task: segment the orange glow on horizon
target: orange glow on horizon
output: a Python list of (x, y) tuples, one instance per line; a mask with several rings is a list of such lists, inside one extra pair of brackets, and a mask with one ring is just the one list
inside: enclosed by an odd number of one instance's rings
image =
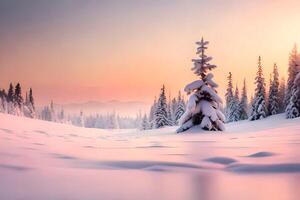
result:
[[(254, 78), (257, 68), (257, 57), (261, 56), (267, 85), (275, 61), (279, 68), (280, 76), (286, 76), (289, 53), (294, 43), (300, 41), (300, 28), (298, 21), (300, 14), (297, 10), (300, 3), (292, 1), (288, 3), (277, 1), (259, 1), (259, 3), (250, 3), (226, 5), (209, 5), (211, 9), (201, 14), (197, 11), (201, 6), (186, 2), (177, 3), (166, 14), (162, 13), (157, 14), (162, 20), (151, 16), (152, 12), (141, 15), (142, 21), (133, 17), (124, 22), (121, 27), (111, 27), (106, 24), (98, 24), (96, 19), (89, 20), (87, 12), (70, 22), (57, 22), (47, 25), (45, 29), (37, 28), (22, 35), (16, 32), (17, 39), (9, 38), (4, 42), (1, 52), (0, 71), (1, 75), (0, 87), (5, 89), (10, 81), (16, 82), (20, 81), (25, 87), (32, 87), (36, 93), (38, 102), (44, 104), (52, 99), (58, 103), (67, 102), (81, 102), (91, 100), (110, 100), (114, 99), (152, 102), (155, 95), (157, 95), (162, 84), (166, 85), (168, 91), (173, 96), (188, 83), (198, 78), (190, 70), (192, 65), (191, 59), (195, 57), (195, 41), (199, 40), (202, 36), (210, 42), (207, 54), (213, 57), (212, 62), (219, 67), (213, 71), (216, 81), (219, 85), (219, 93), (223, 96), (226, 85), (226, 78), (229, 71), (233, 73), (234, 84), (238, 84), (241, 89), (244, 77), (247, 81), (249, 99), (254, 89)], [(229, 10), (224, 10), (221, 6), (227, 6)], [(216, 16), (211, 16), (211, 12), (216, 12)], [(208, 23), (201, 19), (207, 17)], [(192, 9), (189, 14), (188, 9)]]

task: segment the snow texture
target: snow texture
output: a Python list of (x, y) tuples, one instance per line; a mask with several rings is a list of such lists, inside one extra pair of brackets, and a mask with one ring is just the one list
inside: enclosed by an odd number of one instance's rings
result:
[[(195, 126), (184, 134), (175, 134), (175, 127), (141, 131), (135, 130), (112, 130), (90, 129), (61, 124), (4, 114), (0, 114), (0, 199), (28, 199), (32, 200), (49, 199), (87, 199), (91, 200), (102, 199), (147, 200), (160, 199), (164, 200), (199, 199), (217, 200), (230, 199), (249, 199), (249, 196), (258, 200), (269, 199), (298, 199), (298, 188), (300, 172), (300, 157), (298, 153), (300, 149), (300, 118), (286, 119), (284, 115), (275, 115), (262, 120), (233, 122), (226, 125), (226, 131), (222, 134), (212, 134)], [(257, 185), (265, 189), (256, 190)]]

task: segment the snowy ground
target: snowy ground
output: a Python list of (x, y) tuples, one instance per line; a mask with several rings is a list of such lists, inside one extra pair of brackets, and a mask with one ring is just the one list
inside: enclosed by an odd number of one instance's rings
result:
[(260, 121), (252, 122), (247, 121), (228, 124), (226, 132), (199, 132), (195, 129), (186, 134), (174, 134), (175, 128), (170, 128), (140, 132), (133, 130), (124, 130), (110, 131), (94, 129), (87, 129), (18, 117), (0, 114), (0, 200), (39, 200), (43, 199), (56, 200), (132, 199), (136, 200), (147, 199), (151, 200), (158, 199), (203, 200), (262, 199), (283, 200), (287, 199), (296, 200), (300, 198), (300, 119), (286, 120), (280, 115)]

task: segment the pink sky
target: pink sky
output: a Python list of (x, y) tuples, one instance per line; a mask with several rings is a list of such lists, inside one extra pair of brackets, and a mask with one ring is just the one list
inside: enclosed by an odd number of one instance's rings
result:
[(281, 75), (286, 75), (288, 55), (295, 42), (300, 42), (299, 10), (300, 3), (293, 1), (218, 1), (206, 1), (175, 1), (171, 4), (164, 1), (141, 3), (137, 1), (130, 1), (126, 4), (120, 3), (97, 3), (93, 1), (86, 1), (54, 3), (43, 3), (32, 6), (16, 1), (10, 5), (0, 6), (4, 9), (0, 17), (0, 43), (0, 88), (7, 88), (10, 81), (15, 83), (19, 81), (25, 88), (33, 87), (37, 102), (41, 104), (47, 103), (52, 99), (58, 103), (81, 102), (92, 100), (105, 101), (115, 99), (126, 101), (138, 101), (151, 102), (156, 94), (164, 83), (173, 96), (188, 83), (197, 78), (190, 70), (192, 65), (191, 59), (195, 57), (195, 41), (200, 40), (202, 36), (210, 42), (208, 54), (214, 57), (213, 63), (219, 66), (214, 72), (215, 80), (220, 84), (219, 91), (223, 96), (226, 85), (226, 77), (229, 71), (233, 72), (234, 81), (241, 86), (243, 79), (247, 78), (249, 93), (253, 91), (258, 55), (262, 56), (262, 61), (267, 81), (275, 61), (278, 65)]

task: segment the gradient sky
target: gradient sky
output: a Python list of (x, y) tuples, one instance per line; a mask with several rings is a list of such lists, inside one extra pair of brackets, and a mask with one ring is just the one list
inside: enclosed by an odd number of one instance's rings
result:
[(92, 100), (105, 101), (115, 99), (126, 101), (139, 101), (152, 102), (154, 97), (159, 91), (160, 86), (164, 83), (170, 92), (174, 95), (188, 83), (197, 78), (190, 70), (192, 65), (191, 59), (195, 57), (195, 41), (200, 40), (202, 36), (210, 42), (208, 54), (214, 57), (213, 63), (219, 66), (214, 72), (215, 80), (220, 84), (219, 91), (223, 96), (226, 85), (226, 77), (229, 71), (232, 71), (235, 82), (241, 85), (243, 78), (247, 78), (249, 93), (254, 89), (253, 83), (257, 65), (257, 58), (261, 54), (265, 76), (268, 80), (274, 61), (278, 64), (281, 75), (286, 75), (288, 55), (294, 44), (300, 42), (300, 1), (252, 0), (206, 0), (108, 0), (104, 1), (84, 0), (0, 0), (0, 87), (7, 87), (10, 81), (15, 82), (20, 81), (24, 88), (33, 87), (37, 103), (42, 104), (48, 103), (52, 99), (58, 103), (81, 102)]

